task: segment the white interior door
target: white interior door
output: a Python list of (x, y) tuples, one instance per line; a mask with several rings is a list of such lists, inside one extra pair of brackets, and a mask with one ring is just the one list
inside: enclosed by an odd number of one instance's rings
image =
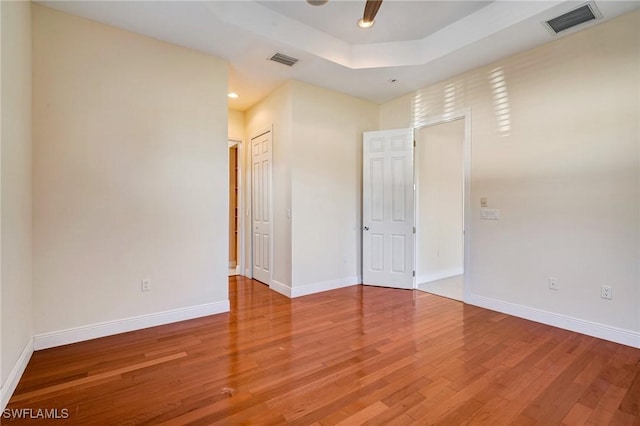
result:
[(252, 150), (252, 218), (253, 278), (270, 286), (271, 278), (271, 205), (272, 145), (271, 132), (267, 132), (257, 137), (253, 138), (251, 142)]
[(362, 235), (363, 257), (363, 284), (409, 289), (413, 288), (414, 278), (414, 181), (413, 154), (414, 146), (413, 129), (399, 129), (363, 133), (363, 231)]

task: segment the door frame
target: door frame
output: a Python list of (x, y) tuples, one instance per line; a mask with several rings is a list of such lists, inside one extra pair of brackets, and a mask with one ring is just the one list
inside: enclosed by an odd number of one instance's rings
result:
[(245, 265), (245, 276), (252, 279), (254, 263), (253, 254), (254, 251), (253, 234), (253, 147), (252, 141), (257, 138), (267, 133), (271, 133), (271, 160), (270, 164), (271, 170), (269, 174), (271, 180), (270, 185), (271, 189), (268, 202), (269, 215), (270, 219), (269, 226), (269, 231), (270, 235), (269, 242), (269, 283), (264, 283), (271, 287), (273, 279), (273, 273), (274, 255), (273, 251), (274, 241), (273, 192), (273, 158), (274, 148), (273, 125), (253, 133), (249, 138), (249, 145), (247, 150), (249, 155), (248, 167), (246, 168), (247, 176), (247, 182), (248, 196), (247, 209), (248, 225), (251, 229), (248, 247), (248, 251), (245, 253), (248, 261)]
[[(463, 256), (463, 302), (468, 303), (472, 294), (470, 277), (471, 273), (470, 249), (471, 239), (471, 199), (470, 195), (471, 171), (471, 141), (472, 119), (471, 108), (465, 108), (456, 111), (430, 116), (420, 120), (414, 124), (414, 132), (418, 132), (420, 129), (461, 119), (464, 119), (463, 162)], [(414, 255), (416, 250), (416, 239), (414, 236)], [(417, 283), (414, 278), (414, 289), (417, 288)], [(414, 167), (417, 167), (417, 162), (414, 161)], [(417, 216), (417, 203), (415, 203), (416, 213)], [(417, 176), (415, 168), (413, 176)], [(416, 186), (419, 183), (414, 180)]]
[(238, 170), (237, 177), (237, 185), (238, 189), (237, 196), (238, 220), (237, 251), (237, 263), (236, 270), (241, 276), (245, 268), (245, 247), (244, 208), (243, 175), (245, 163), (244, 152), (244, 142), (242, 138), (229, 137), (228, 140), (228, 147), (229, 149), (235, 146), (237, 149), (237, 166)]

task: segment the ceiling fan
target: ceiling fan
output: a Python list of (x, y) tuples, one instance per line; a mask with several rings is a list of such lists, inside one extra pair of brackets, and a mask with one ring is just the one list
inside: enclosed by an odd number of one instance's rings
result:
[(364, 11), (362, 19), (358, 21), (358, 25), (362, 28), (367, 28), (372, 26), (374, 22), (375, 17), (381, 5), (382, 0), (367, 0), (366, 2)]
[[(372, 26), (374, 22), (375, 17), (381, 5), (382, 0), (367, 0), (365, 6), (363, 17), (358, 21), (358, 25), (362, 28), (367, 28)], [(308, 4), (315, 6), (320, 6), (326, 4), (329, 0), (306, 0)]]

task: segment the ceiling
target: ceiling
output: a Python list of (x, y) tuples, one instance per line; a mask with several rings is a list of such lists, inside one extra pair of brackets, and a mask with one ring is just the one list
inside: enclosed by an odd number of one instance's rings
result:
[[(295, 79), (379, 103), (385, 102), (422, 87), (512, 54), (557, 39), (560, 35), (552, 35), (543, 22), (583, 5), (585, 1), (464, 1), (384, 0), (373, 27), (363, 30), (355, 25), (364, 10), (365, 0), (331, 0), (323, 6), (311, 6), (302, 0), (264, 1), (37, 1), (42, 5), (141, 34), (215, 55), (229, 62), (229, 90), (239, 94), (239, 99), (229, 99), (229, 108), (246, 110), (288, 79)], [(640, 7), (640, 1), (622, 1), (602, 0), (595, 3), (603, 18), (567, 31), (563, 36), (609, 19)], [(289, 67), (267, 60), (277, 52), (298, 58), (299, 62)]]
[(452, 22), (461, 19), (491, 3), (490, 1), (384, 1), (378, 13), (380, 18), (376, 22), (374, 27), (368, 30), (363, 30), (357, 26), (358, 19), (362, 17), (365, 1), (357, 1), (333, 0), (320, 7), (312, 7), (305, 1), (275, 1), (259, 1), (258, 3), (280, 14), (326, 33), (350, 44), (374, 43), (422, 39), (431, 34), (443, 28)]

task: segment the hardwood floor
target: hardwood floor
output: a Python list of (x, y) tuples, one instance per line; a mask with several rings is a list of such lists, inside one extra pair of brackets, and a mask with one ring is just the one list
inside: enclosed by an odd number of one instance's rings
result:
[[(222, 314), (36, 352), (7, 409), (68, 409), (68, 419), (38, 420), (30, 424), (132, 425), (137, 424), (298, 424), (302, 425), (413, 424), (497, 424), (640, 425), (640, 350), (520, 319), (421, 292), (362, 286), (350, 287), (291, 300), (243, 277), (230, 277), (231, 313)], [(29, 424), (25, 420), (4, 419), (2, 424)]]

